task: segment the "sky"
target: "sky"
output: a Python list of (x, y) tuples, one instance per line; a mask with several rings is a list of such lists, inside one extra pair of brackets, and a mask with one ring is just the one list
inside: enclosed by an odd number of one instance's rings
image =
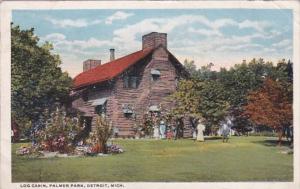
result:
[(155, 31), (167, 33), (168, 37), (168, 50), (182, 62), (186, 59), (195, 61), (197, 67), (213, 63), (216, 70), (222, 67), (228, 68), (244, 60), (249, 61), (254, 58), (262, 58), (267, 61), (277, 62), (282, 59), (292, 59), (293, 47), (293, 19), (292, 10), (286, 9), (159, 9), (123, 9), (99, 9), (97, 10), (14, 10), (12, 16), (13, 23), (24, 29), (35, 28), (35, 33), (40, 39), (40, 45), (46, 41), (53, 44), (54, 48), (53, 53), (59, 54), (62, 60), (61, 68), (73, 77), (82, 72), (82, 62), (87, 59), (101, 59), (102, 63), (109, 62), (109, 48), (115, 48), (116, 59), (142, 49), (142, 35)]

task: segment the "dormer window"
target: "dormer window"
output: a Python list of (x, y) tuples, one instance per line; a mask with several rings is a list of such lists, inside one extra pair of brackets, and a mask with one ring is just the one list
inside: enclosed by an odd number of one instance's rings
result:
[(134, 76), (129, 77), (130, 80), (129, 81), (129, 88), (135, 88), (133, 89), (137, 88), (137, 85), (138, 77)]
[(159, 79), (161, 74), (159, 70), (157, 69), (151, 69), (152, 82), (153, 81), (155, 81)]

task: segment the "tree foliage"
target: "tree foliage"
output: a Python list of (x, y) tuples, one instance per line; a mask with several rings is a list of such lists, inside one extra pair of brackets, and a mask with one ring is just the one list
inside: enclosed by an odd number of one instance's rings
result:
[(237, 129), (242, 130), (247, 126), (251, 126), (251, 122), (242, 115), (244, 111), (243, 106), (248, 102), (247, 96), (253, 91), (257, 90), (263, 85), (265, 78), (271, 78), (274, 80), (287, 81), (287, 72), (283, 69), (287, 64), (283, 59), (281, 62), (281, 68), (278, 67), (279, 64), (275, 67), (272, 62), (266, 62), (261, 58), (259, 59), (252, 59), (248, 64), (245, 60), (242, 64), (237, 64), (233, 67), (228, 70), (223, 68), (218, 74), (218, 79), (223, 85), (226, 90), (224, 94), (230, 105), (230, 114), (235, 117), (234, 124)]
[(185, 59), (184, 62), (184, 66), (185, 68), (189, 73), (192, 77), (196, 77), (197, 75), (197, 73), (198, 71), (194, 61), (192, 59), (191, 61), (187, 59)]
[[(184, 107), (179, 108), (182, 112), (187, 111), (192, 106), (193, 114), (197, 114), (204, 118), (206, 125), (216, 125), (227, 115), (234, 116), (234, 127), (240, 130), (247, 129), (244, 127), (252, 126), (254, 122), (250, 122), (248, 118), (244, 116), (244, 107), (248, 102), (248, 95), (261, 88), (264, 84), (266, 78), (269, 78), (275, 81), (279, 81), (282, 87), (285, 91), (287, 100), (292, 104), (293, 94), (293, 89), (292, 85), (293, 79), (293, 65), (290, 61), (286, 62), (284, 59), (278, 62), (278, 63), (275, 67), (272, 62), (267, 62), (260, 58), (261, 59), (254, 59), (249, 62), (244, 61), (240, 64), (237, 64), (229, 69), (221, 68), (220, 71), (212, 71), (213, 64), (211, 63), (198, 69), (196, 67), (194, 61), (185, 61), (185, 66), (192, 76), (191, 80), (182, 82), (183, 85), (186, 85), (188, 82), (194, 84), (185, 86), (186, 88), (179, 88), (178, 96), (177, 100), (184, 102), (179, 105)], [(187, 99), (196, 95), (196, 101)], [(198, 85), (202, 87), (194, 87)]]
[(199, 92), (203, 87), (203, 83), (199, 82), (195, 80), (181, 80), (178, 85), (178, 88), (176, 92), (171, 95), (171, 97), (176, 103), (176, 107), (172, 110), (171, 114), (178, 118), (183, 117), (201, 117), (201, 115), (199, 111), (199, 106), (201, 99)]
[(198, 110), (201, 114), (204, 119), (204, 120), (208, 126), (213, 127), (217, 127), (219, 124), (224, 118), (228, 113), (229, 108), (229, 104), (224, 94), (225, 90), (224, 86), (219, 82), (215, 80), (208, 80), (203, 82), (203, 86), (202, 90), (199, 91), (199, 95), (201, 96), (201, 100), (198, 106)]
[(196, 125), (194, 121), (200, 119), (205, 122), (208, 127), (217, 126), (218, 124), (225, 116), (229, 107), (229, 105), (223, 95), (224, 89), (222, 85), (216, 81), (212, 80), (201, 81), (194, 79), (189, 80), (184, 80), (180, 81), (177, 91), (171, 96), (176, 103), (176, 107), (172, 110), (172, 115), (178, 118), (183, 117), (189, 117), (191, 124), (195, 127)]
[[(262, 87), (259, 89), (250, 93), (248, 96), (248, 103), (244, 107), (245, 111), (244, 114), (253, 122), (258, 125), (265, 125), (271, 127), (279, 133), (279, 135), (283, 130), (283, 127), (292, 125), (293, 116), (292, 107), (292, 102), (290, 102), (287, 90), (279, 81), (275, 81), (267, 77), (264, 82)], [(280, 135), (279, 136), (279, 140), (281, 141)]]
[(54, 109), (56, 103), (61, 103), (67, 100), (72, 80), (67, 73), (63, 73), (59, 66), (61, 63), (59, 56), (52, 53), (53, 48), (51, 44), (47, 42), (43, 44), (40, 44), (39, 39), (34, 33), (34, 29), (23, 30), (18, 26), (14, 26), (12, 23), (11, 28), (11, 77), (12, 83), (11, 87), (12, 93), (12, 118), (21, 126), (30, 121), (34, 124), (45, 109)]
[(192, 79), (202, 80), (200, 81), (211, 79), (215, 79), (216, 77), (217, 72), (212, 70), (212, 69), (214, 65), (213, 63), (210, 63), (206, 65), (200, 67), (200, 69), (197, 69), (197, 68), (194, 61), (192, 60), (185, 59), (184, 61), (184, 65), (185, 69), (189, 72)]

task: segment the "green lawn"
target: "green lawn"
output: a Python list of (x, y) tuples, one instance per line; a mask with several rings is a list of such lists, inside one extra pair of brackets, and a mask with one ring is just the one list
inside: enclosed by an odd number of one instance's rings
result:
[(117, 155), (112, 155), (105, 157), (87, 157), (65, 158), (36, 159), (17, 156), (15, 154), (16, 148), (22, 144), (13, 144), (12, 155), (12, 182), (52, 182), (57, 181), (61, 182), (82, 181), (127, 181), (131, 182), (136, 181), (198, 181), (202, 182), (209, 181), (293, 181), (293, 155), (279, 153), (288, 147), (276, 147), (275, 141), (265, 137), (231, 137), (229, 143), (222, 143), (220, 139), (207, 140), (203, 143), (199, 143), (187, 139), (174, 141), (146, 140), (118, 140), (114, 142), (123, 147), (127, 152)]

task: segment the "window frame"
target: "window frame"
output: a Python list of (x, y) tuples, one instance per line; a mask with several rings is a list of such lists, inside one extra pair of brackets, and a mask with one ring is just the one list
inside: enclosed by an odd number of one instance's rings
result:
[[(100, 115), (104, 114), (105, 116), (107, 111), (106, 103), (106, 101), (104, 104), (95, 106), (95, 114)], [(99, 109), (99, 106), (101, 110), (99, 111), (98, 107)]]
[[(155, 82), (159, 80), (160, 80), (161, 76), (161, 70), (153, 68), (150, 70), (151, 77), (151, 81)], [(152, 72), (159, 72), (159, 74), (156, 74)]]
[(128, 89), (137, 89), (139, 84), (139, 77), (135, 75), (125, 75), (123, 78), (123, 88)]

